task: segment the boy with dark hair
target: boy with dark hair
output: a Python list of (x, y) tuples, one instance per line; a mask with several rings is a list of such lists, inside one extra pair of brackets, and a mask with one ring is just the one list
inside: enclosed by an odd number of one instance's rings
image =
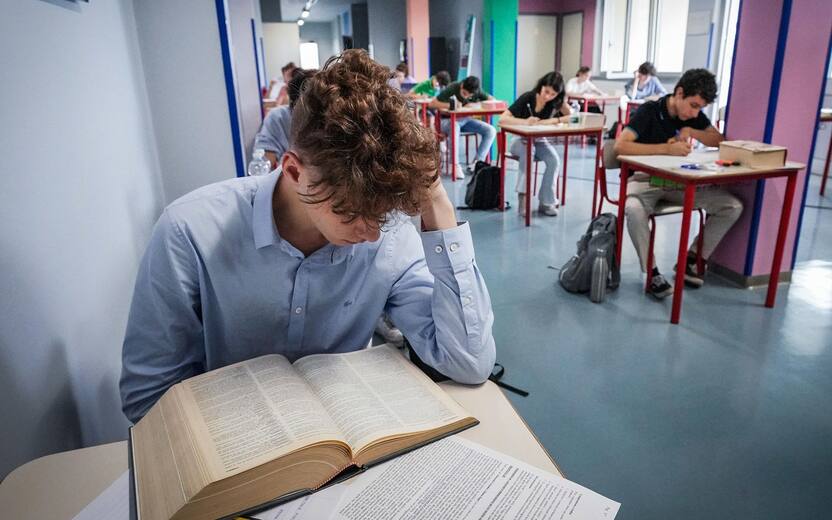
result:
[[(124, 413), (135, 423), (172, 384), (197, 374), (265, 354), (280, 353), (292, 361), (309, 354), (354, 351), (367, 345), (379, 314), (388, 312), (405, 334), (419, 358), (443, 374), (462, 383), (482, 383), (492, 371), (495, 356), (490, 299), (476, 262), (468, 224), (456, 222), (454, 208), (437, 177), (438, 155), (433, 134), (413, 118), (402, 95), (387, 86), (389, 69), (371, 60), (365, 51), (351, 49), (328, 61), (322, 70), (307, 80), (293, 111), (291, 148), (282, 156), (281, 169), (264, 176), (238, 178), (201, 188), (167, 206), (159, 220), (139, 269), (123, 349), (123, 370), (120, 384)], [(402, 214), (419, 212), (425, 231), (420, 234)]]
[(450, 83), (450, 77), (447, 71), (440, 71), (431, 77), (423, 81), (418, 83), (410, 90), (409, 94), (416, 96), (423, 96), (434, 97)]
[[(637, 110), (615, 143), (616, 155), (672, 155), (685, 156), (692, 151), (690, 140), (695, 139), (707, 146), (717, 146), (724, 138), (701, 110), (716, 99), (717, 89), (714, 75), (706, 69), (692, 69), (684, 73), (674, 88), (674, 92), (656, 101), (647, 102)], [(652, 182), (647, 174), (637, 173), (630, 178), (625, 209), (629, 234), (637, 251), (643, 271), (646, 271), (649, 237), (648, 218), (661, 200), (682, 205), (685, 191), (656, 180)], [(743, 208), (741, 201), (723, 188), (710, 186), (696, 192), (696, 205), (706, 211), (707, 217), (702, 255), (706, 260), (740, 216)], [(704, 283), (703, 276), (697, 272), (695, 249), (689, 251), (686, 265), (676, 267), (684, 270), (684, 282), (691, 287), (699, 287)], [(655, 266), (650, 274), (651, 283), (648, 293), (660, 300), (672, 293), (672, 287)]]
[(295, 69), (294, 74), (287, 86), (289, 105), (279, 106), (269, 111), (264, 120), (260, 130), (255, 138), (254, 149), (264, 149), (265, 157), (270, 163), (271, 169), (275, 169), (280, 162), (284, 152), (289, 149), (291, 128), (292, 110), (299, 96), (306, 79), (318, 71), (310, 69)]
[[(459, 103), (457, 107), (492, 99), (491, 95), (484, 93), (480, 88), (480, 79), (474, 76), (469, 76), (461, 82), (452, 82), (431, 101), (428, 108), (437, 109), (449, 109), (451, 97), (456, 97)], [(473, 132), (479, 135), (480, 141), (475, 158), (471, 166), (478, 161), (484, 161), (496, 136), (496, 131), (494, 127), (484, 121), (470, 118), (457, 118), (456, 125), (454, 129), (456, 142), (459, 143), (459, 136), (461, 131), (468, 132)], [(442, 119), (441, 124), (441, 131), (447, 135), (451, 134), (450, 119)], [(464, 166), (455, 163), (456, 173), (457, 178), (464, 179)], [(456, 163), (458, 158), (451, 158)]]

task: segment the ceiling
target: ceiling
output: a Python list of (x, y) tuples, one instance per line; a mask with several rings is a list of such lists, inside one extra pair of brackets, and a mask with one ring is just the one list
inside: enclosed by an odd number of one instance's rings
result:
[[(310, 16), (304, 20), (308, 22), (331, 22), (341, 13), (350, 9), (350, 5), (354, 3), (366, 3), (365, 1), (357, 0), (352, 1), (346, 0), (318, 0), (310, 10)], [(281, 16), (284, 22), (292, 22), (298, 19), (307, 0), (280, 0)]]

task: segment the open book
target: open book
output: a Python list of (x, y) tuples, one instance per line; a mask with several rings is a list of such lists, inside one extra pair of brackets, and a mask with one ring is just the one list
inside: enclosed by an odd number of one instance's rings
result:
[(313, 355), (302, 358), (291, 364), (281, 355), (268, 355), (218, 369), (175, 384), (131, 430), (130, 443), (135, 499), (134, 516), (142, 520), (218, 518), (251, 512), (311, 492), (331, 482), (344, 479), (365, 468), (479, 423), (393, 348), (384, 346), (349, 353)]

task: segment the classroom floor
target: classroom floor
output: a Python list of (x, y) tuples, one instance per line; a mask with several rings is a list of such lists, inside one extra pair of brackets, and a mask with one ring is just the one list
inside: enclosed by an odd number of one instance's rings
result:
[[(460, 211), (460, 219), (471, 223), (479, 267), (485, 276), (493, 302), (498, 361), (506, 367), (506, 381), (531, 393), (525, 398), (508, 393), (509, 398), (568, 477), (622, 503), (618, 519), (742, 519), (829, 518), (832, 479), (832, 210), (806, 207), (793, 284), (780, 286), (776, 308), (763, 308), (765, 289), (743, 290), (711, 275), (702, 289), (685, 291), (681, 325), (669, 324), (671, 298), (657, 303), (642, 293), (643, 281), (629, 237), (625, 238), (621, 286), (601, 304), (592, 304), (586, 296), (569, 294), (556, 284), (557, 269), (575, 252), (575, 244), (589, 222), (594, 148), (570, 147), (567, 205), (556, 218), (534, 215), (529, 229), (513, 207), (509, 212)], [(657, 228), (657, 259), (664, 273), (672, 273), (680, 218), (663, 216)], [(832, 207), (832, 197), (818, 198), (819, 176), (811, 177), (807, 204)], [(463, 204), (465, 185), (446, 180), (446, 187), (458, 204)], [(515, 172), (508, 172), (507, 197), (516, 207)]]

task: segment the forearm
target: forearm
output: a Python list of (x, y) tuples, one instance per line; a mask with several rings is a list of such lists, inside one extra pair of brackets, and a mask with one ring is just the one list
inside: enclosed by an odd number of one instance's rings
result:
[(692, 137), (706, 146), (711, 147), (717, 146), (724, 140), (724, 136), (716, 130), (699, 130), (691, 129), (690, 132), (691, 137)]
[(428, 108), (433, 109), (446, 110), (450, 108), (450, 103), (446, 102), (443, 102), (436, 99), (434, 99), (429, 103)]
[(502, 115), (499, 119), (498, 123), (502, 125), (530, 125), (529, 120), (524, 118), (518, 118), (512, 115)]

